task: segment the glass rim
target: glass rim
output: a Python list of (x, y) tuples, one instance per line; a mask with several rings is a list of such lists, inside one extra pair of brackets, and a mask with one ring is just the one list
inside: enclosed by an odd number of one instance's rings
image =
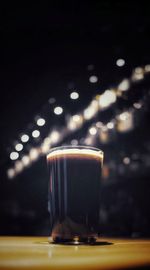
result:
[(91, 150), (96, 153), (98, 154), (96, 155), (100, 154), (99, 155), (103, 160), (104, 154), (104, 152), (100, 149), (92, 146), (82, 145), (64, 145), (60, 146), (54, 147), (50, 149), (46, 156), (47, 158), (48, 160), (48, 158), (52, 152), (58, 151), (59, 150), (72, 149), (85, 150), (83, 149), (87, 150)]

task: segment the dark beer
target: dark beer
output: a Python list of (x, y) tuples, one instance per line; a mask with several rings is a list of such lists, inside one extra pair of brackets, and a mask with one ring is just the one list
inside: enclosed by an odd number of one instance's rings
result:
[(75, 239), (82, 242), (94, 240), (97, 235), (98, 230), (99, 212), (99, 208), (100, 198), (99, 198), (101, 179), (101, 168), (103, 155), (100, 150), (89, 149), (85, 147), (60, 147), (51, 151), (47, 157), (49, 172), (49, 206), (51, 226), (51, 235), (54, 242), (58, 242), (67, 241), (71, 242)]

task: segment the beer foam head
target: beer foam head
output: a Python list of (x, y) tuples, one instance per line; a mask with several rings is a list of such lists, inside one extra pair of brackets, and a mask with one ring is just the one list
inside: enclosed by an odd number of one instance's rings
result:
[(103, 152), (101, 150), (92, 148), (91, 149), (89, 148), (77, 148), (75, 147), (71, 148), (67, 148), (59, 147), (61, 148), (56, 148), (52, 150), (51, 151), (47, 156), (47, 160), (52, 159), (50, 158), (55, 158), (65, 156), (63, 157), (68, 156), (76, 156), (92, 158), (92, 157), (94, 158), (98, 158), (103, 161)]

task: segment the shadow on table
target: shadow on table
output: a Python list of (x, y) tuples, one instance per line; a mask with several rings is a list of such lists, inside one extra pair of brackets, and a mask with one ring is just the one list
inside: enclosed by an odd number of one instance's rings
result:
[(112, 242), (104, 241), (92, 243), (81, 243), (83, 242), (79, 243), (65, 242), (63, 242), (59, 243), (61, 242), (46, 241), (42, 241), (40, 242), (41, 241), (35, 243), (42, 244), (46, 244), (61, 245), (65, 245), (78, 246), (82, 245), (89, 246), (100, 246), (113, 245), (113, 244)]

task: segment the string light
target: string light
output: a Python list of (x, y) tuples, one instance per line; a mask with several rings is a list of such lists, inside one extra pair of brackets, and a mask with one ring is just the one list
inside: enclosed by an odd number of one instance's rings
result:
[(96, 125), (97, 128), (101, 128), (103, 125), (103, 123), (101, 122), (97, 122)]
[(10, 158), (11, 160), (15, 160), (18, 159), (19, 155), (18, 152), (11, 152), (10, 154)]
[(30, 163), (30, 159), (28, 155), (24, 155), (22, 158), (22, 162), (24, 166), (28, 166)]
[(116, 65), (119, 67), (121, 67), (125, 65), (125, 60), (123, 59), (119, 59), (116, 61)]
[(53, 97), (52, 97), (48, 100), (49, 104), (54, 104), (56, 101), (57, 100)]
[(138, 103), (135, 103), (133, 104), (134, 108), (139, 109), (143, 108), (142, 107), (142, 104), (137, 102)]
[(60, 133), (57, 131), (52, 131), (52, 133), (50, 135), (51, 143), (54, 144), (55, 144), (59, 141), (60, 137)]
[(42, 143), (41, 148), (41, 153), (44, 154), (48, 153), (48, 152), (50, 149), (49, 145), (44, 143)]
[(33, 161), (37, 159), (39, 155), (38, 149), (36, 148), (31, 148), (29, 152), (29, 157), (31, 161)]
[(15, 147), (16, 151), (22, 151), (23, 147), (24, 146), (20, 143), (18, 143), (18, 145), (17, 143)]
[(113, 122), (109, 122), (108, 124), (107, 122), (107, 128), (109, 129), (113, 129), (114, 127), (114, 123)]
[(54, 108), (54, 113), (57, 115), (61, 115), (63, 112), (63, 108), (59, 106), (58, 106)]
[(89, 127), (89, 132), (91, 135), (95, 135), (97, 133), (97, 129), (95, 127), (91, 127), (90, 129)]
[(89, 82), (92, 83), (97, 83), (98, 81), (98, 77), (95, 75), (93, 75), (89, 77)]
[(68, 125), (67, 125), (70, 130), (75, 130), (79, 128), (80, 128), (83, 123), (83, 116), (78, 114), (77, 115), (73, 115), (72, 118), (71, 116), (68, 122)]
[(87, 145), (92, 145), (93, 144), (93, 140), (92, 136), (87, 136), (89, 137), (85, 138), (84, 143)]
[(71, 139), (71, 145), (75, 145), (73, 146), (78, 145), (78, 140), (77, 139), (73, 139), (72, 141)]
[(37, 121), (37, 125), (40, 126), (44, 126), (46, 121), (45, 120), (44, 118), (39, 118)]
[(100, 130), (99, 134), (99, 138), (101, 142), (105, 144), (106, 143), (110, 140), (109, 139), (108, 129), (106, 125), (104, 125)]
[(142, 80), (144, 77), (144, 69), (140, 67), (136, 67), (133, 72), (132, 76), (132, 80), (135, 81)]
[(34, 138), (38, 138), (40, 135), (40, 131), (38, 130), (34, 130), (32, 133), (32, 137)]
[(15, 162), (15, 170), (18, 174), (19, 173), (23, 170), (23, 166), (24, 167), (22, 162), (19, 160)]
[(21, 141), (25, 143), (26, 142), (28, 142), (29, 138), (30, 137), (26, 134), (23, 134), (21, 137)]
[(70, 96), (71, 99), (75, 100), (79, 98), (79, 96), (78, 92), (75, 92), (75, 91), (71, 93)]
[(131, 164), (130, 163), (130, 158), (128, 157), (124, 157), (123, 162), (125, 165)]
[(13, 179), (15, 176), (15, 169), (11, 168), (7, 170), (7, 175), (9, 179)]
[(124, 112), (122, 113), (118, 116), (121, 121), (126, 121), (129, 117), (129, 112)]
[(133, 130), (133, 113), (130, 111), (126, 111), (128, 112), (124, 112), (119, 115), (115, 118), (117, 118), (117, 128), (119, 132), (126, 132), (131, 130), (132, 128)]
[[(62, 129), (65, 130), (61, 133), (54, 129), (43, 141), (40, 147), (40, 152), (38, 151), (37, 159), (41, 153), (47, 153), (51, 147), (51, 145), (56, 144), (66, 136), (69, 135), (69, 131), (78, 129), (76, 128), (81, 128), (86, 121), (94, 118), (99, 111), (109, 108), (112, 104), (116, 102), (117, 98), (123, 96), (122, 92), (128, 90), (134, 81), (143, 79), (145, 74), (150, 71), (150, 65), (147, 65), (143, 68), (139, 67), (135, 68), (130, 79), (124, 79), (116, 88), (112, 89), (108, 89), (103, 92), (104, 93), (93, 98), (89, 105), (78, 115), (71, 116), (67, 122), (67, 127)], [(119, 132), (125, 132), (130, 130), (134, 128), (133, 117), (133, 109), (140, 109), (143, 105), (141, 101), (133, 103), (133, 108), (121, 113), (115, 117), (111, 121), (104, 125), (102, 122), (96, 122), (95, 127), (91, 126), (88, 131), (89, 135), (85, 138), (84, 142), (88, 145), (92, 145), (95, 139), (95, 135), (99, 132), (99, 138), (102, 143), (108, 142), (110, 138), (109, 136), (110, 131), (108, 130), (114, 129)], [(26, 155), (21, 160), (22, 164), (16, 162), (15, 163), (15, 174), (12, 167), (12, 178), (21, 170), (21, 166), (23, 168), (29, 165), (32, 159), (30, 155)], [(63, 108), (58, 106), (54, 108), (54, 113), (59, 115), (63, 112)], [(29, 139), (29, 136), (26, 134), (21, 135), (21, 141), (26, 143)], [(17, 152), (12, 152), (12, 153), (17, 153), (17, 156), (14, 154), (11, 156), (14, 160), (18, 159), (19, 155)], [(71, 121), (75, 124), (73, 128), (69, 128), (69, 121)], [(49, 104), (53, 104), (56, 100), (53, 98), (49, 100)], [(37, 125), (42, 126), (44, 122), (39, 125), (37, 121)], [(77, 142), (72, 140), (72, 144)], [(17, 150), (15, 145), (16, 151), (20, 151), (22, 150)], [(123, 60), (122, 58), (117, 60)], [(90, 77), (95, 76), (94, 74)], [(16, 164), (21, 164), (17, 166)], [(96, 75), (97, 81), (98, 79)], [(96, 128), (96, 132), (94, 131)], [(20, 169), (16, 169), (20, 167)], [(120, 94), (117, 93), (120, 92)]]
[(101, 109), (104, 109), (108, 107), (112, 104), (116, 102), (116, 95), (115, 91), (111, 90), (107, 90), (100, 96), (99, 100), (99, 104)]
[(145, 68), (145, 72), (147, 72), (145, 73), (150, 72), (150, 65), (146, 65)]
[(99, 105), (97, 100), (92, 100), (92, 101), (89, 106), (85, 109), (83, 113), (84, 115), (85, 120), (89, 120), (93, 118), (97, 113), (99, 110)]
[(127, 91), (129, 89), (130, 85), (130, 83), (128, 79), (124, 79), (118, 86), (118, 89), (122, 91)]
[(41, 153), (45, 154), (48, 153), (49, 149), (50, 149), (51, 145), (52, 142), (50, 137), (46, 137), (41, 145)]

